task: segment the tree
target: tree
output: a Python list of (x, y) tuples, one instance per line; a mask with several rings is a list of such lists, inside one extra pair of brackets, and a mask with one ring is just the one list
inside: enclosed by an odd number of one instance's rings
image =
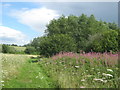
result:
[(8, 45), (3, 44), (2, 47), (2, 53), (8, 53), (10, 49)]
[(47, 30), (44, 32), (46, 32), (48, 36), (55, 34), (66, 34), (68, 29), (67, 28), (68, 24), (67, 17), (66, 19), (64, 15), (62, 15), (59, 19), (55, 19), (51, 20), (49, 24), (47, 26)]
[(17, 44), (13, 44), (10, 46), (17, 46)]
[(69, 35), (61, 34), (56, 34), (51, 36), (50, 36), (42, 38), (42, 39), (39, 45), (39, 49), (38, 49), (40, 52), (40, 54), (48, 57), (56, 54), (62, 51), (63, 52), (69, 52), (76, 51), (76, 45), (73, 39), (73, 37), (72, 39)]
[(119, 29), (117, 23), (116, 25), (113, 21), (113, 23), (108, 23), (109, 28), (113, 30), (118, 30)]
[(88, 46), (87, 49), (87, 51), (91, 51), (89, 50), (91, 49), (96, 52), (103, 52), (107, 51), (108, 52), (113, 51), (114, 52), (118, 51), (118, 32), (114, 30), (108, 30), (110, 31), (106, 31), (100, 34), (98, 34), (94, 36), (92, 36), (90, 41), (91, 41)]
[[(111, 44), (110, 43), (112, 42), (112, 38), (116, 37), (116, 35), (111, 36), (108, 40), (105, 38), (109, 37), (109, 34), (117, 32), (119, 29), (117, 25), (118, 24), (112, 23), (103, 22), (102, 20), (98, 21), (96, 19), (94, 16), (94, 15), (89, 16), (89, 17), (84, 14), (80, 15), (82, 16), (76, 16), (72, 15), (65, 17), (63, 14), (60, 18), (51, 20), (49, 24), (47, 25), (47, 29), (45, 30), (45, 34), (47, 34), (43, 37), (38, 37), (34, 39), (33, 40), (30, 45), (34, 47), (35, 47), (36, 50), (42, 54), (46, 55), (46, 56), (50, 56), (59, 52), (60, 51), (62, 51), (63, 49), (60, 48), (58, 44), (62, 45), (60, 46), (65, 45), (63, 44), (69, 41), (64, 41), (61, 37), (64, 37), (66, 39), (64, 40), (68, 40), (64, 36), (64, 35), (71, 38), (72, 41), (69, 42), (74, 42), (74, 43), (76, 47), (75, 51), (78, 52), (81, 50), (83, 50), (87, 52), (90, 52), (91, 50), (92, 49), (97, 52), (104, 52), (105, 50), (110, 51), (111, 48), (114, 51), (118, 49), (113, 49), (114, 45), (108, 45), (107, 43)], [(59, 40), (59, 39), (63, 41), (62, 43), (57, 41), (56, 38)], [(56, 50), (53, 49), (53, 45), (54, 47), (58, 46), (59, 47), (59, 51), (58, 48), (55, 48)], [(64, 49), (65, 51), (67, 49), (69, 52), (68, 48), (66, 47), (64, 47)], [(49, 46), (52, 48), (50, 52)], [(55, 45), (51, 44), (51, 43), (52, 41), (54, 44)], [(59, 43), (55, 43), (54, 41), (58, 42)], [(108, 42), (104, 44), (103, 44), (104, 42)], [(106, 36), (104, 35), (105, 33), (106, 35)], [(60, 34), (62, 36), (60, 37)], [(116, 43), (116, 38), (115, 41)], [(49, 47), (47, 48), (48, 45)], [(105, 46), (106, 45), (108, 46)], [(47, 50), (49, 51), (46, 51)], [(52, 53), (53, 52), (55, 53)], [(46, 54), (47, 52), (47, 55)]]

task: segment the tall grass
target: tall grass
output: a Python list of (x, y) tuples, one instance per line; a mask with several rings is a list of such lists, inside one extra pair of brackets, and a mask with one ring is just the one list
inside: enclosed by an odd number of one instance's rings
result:
[(55, 86), (51, 79), (42, 73), (43, 70), (37, 65), (39, 64), (28, 62), (35, 59), (30, 59), (30, 57), (37, 57), (37, 55), (26, 55), (10, 54), (1, 54), (2, 56), (2, 71), (1, 69), (2, 73), (2, 77), (3, 77), (1, 81), (0, 79), (1, 84), (0, 85), (4, 87), (5, 88), (54, 88)]
[(26, 88), (24, 87), (30, 88), (28, 87), (37, 88), (42, 88), (49, 87), (47, 88), (53, 87), (66, 88), (118, 88), (118, 79), (119, 81), (118, 72), (118, 54), (102, 53), (104, 54), (98, 53), (89, 53), (79, 54), (70, 52), (66, 53), (67, 52), (62, 52), (52, 57), (43, 59), (43, 58), (37, 63), (31, 63), (28, 61), (32, 59), (29, 58), (33, 56), (34, 55), (25, 55), (5, 54), (0, 54), (1, 56), (2, 70), (2, 76), (1, 85), (7, 85), (4, 87), (11, 87), (11, 88), (15, 87), (19, 87), (19, 88), (23, 87)]
[(8, 54), (1, 54), (1, 59), (2, 63), (1, 61), (2, 65), (2, 71), (1, 69), (2, 74), (2, 78), (8, 80), (12, 77), (16, 76), (16, 74), (20, 73), (18, 71), (19, 69), (26, 61), (27, 60), (31, 57), (27, 55), (22, 55)]
[(108, 65), (106, 66), (111, 66), (119, 64), (118, 63), (118, 54), (107, 53), (103, 53), (102, 55), (102, 53), (98, 53), (92, 52), (79, 54), (70, 52), (62, 52), (58, 54), (57, 54), (51, 58), (55, 60), (56, 60), (56, 59), (65, 57), (76, 58), (76, 62), (79, 60), (77, 59), (82, 60), (78, 58), (83, 57), (91, 60), (91, 62), (90, 60), (91, 64), (94, 59), (99, 60), (98, 62), (102, 60), (102, 63)]
[(118, 54), (112, 54), (106, 53), (102, 54), (98, 53), (91, 53), (81, 54), (77, 54), (70, 52), (68, 53), (60, 53), (52, 57), (47, 60), (41, 61), (39, 64), (44, 70), (49, 77), (53, 78), (56, 83), (57, 83), (60, 88), (117, 88), (118, 86), (118, 66), (117, 68), (118, 62), (117, 64), (118, 58)]

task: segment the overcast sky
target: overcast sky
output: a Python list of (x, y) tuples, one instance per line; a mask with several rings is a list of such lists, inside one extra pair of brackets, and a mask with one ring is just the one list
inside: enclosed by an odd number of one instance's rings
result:
[(97, 20), (102, 20), (108, 22), (113, 22), (118, 23), (118, 3), (116, 2), (77, 2), (55, 2), (57, 3), (49, 2), (10, 2), (3, 2), (2, 5), (2, 14), (2, 25), (0, 25), (0, 43), (5, 43), (10, 44), (12, 43), (22, 45), (27, 43), (35, 37), (44, 35), (44, 31), (46, 28), (46, 24), (48, 24), (50, 20), (51, 20), (54, 18), (59, 18), (62, 14), (66, 16), (70, 15), (70, 14), (74, 15), (79, 16), (83, 13), (89, 16), (93, 13)]

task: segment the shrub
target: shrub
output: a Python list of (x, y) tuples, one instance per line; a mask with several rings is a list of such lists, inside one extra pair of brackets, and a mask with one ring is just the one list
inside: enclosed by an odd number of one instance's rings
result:
[(69, 35), (61, 34), (58, 34), (54, 35), (42, 38), (41, 43), (40, 41), (39, 49), (36, 50), (39, 50), (40, 54), (48, 57), (49, 56), (55, 55), (55, 54), (60, 52), (63, 51), (68, 52), (72, 51), (76, 51), (76, 45), (73, 39), (73, 37), (72, 39)]
[[(88, 50), (89, 48), (88, 52), (90, 49), (91, 49), (96, 52), (105, 52), (105, 51), (109, 52), (113, 51), (114, 52), (118, 51), (118, 32), (114, 30), (108, 30), (110, 31), (103, 32), (103, 33), (96, 36), (94, 38), (90, 44), (88, 46)], [(93, 38), (92, 36), (91, 38)]]
[(35, 48), (31, 46), (27, 46), (24, 52), (27, 54), (36, 54), (37, 53)]
[(9, 46), (4, 44), (2, 46), (2, 53), (8, 53), (10, 50)]

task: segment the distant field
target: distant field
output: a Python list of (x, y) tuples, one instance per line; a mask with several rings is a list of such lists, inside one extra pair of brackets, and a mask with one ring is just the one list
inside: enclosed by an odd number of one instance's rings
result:
[[(27, 48), (26, 47), (14, 46), (8, 46), (14, 48), (15, 48), (16, 52), (25, 52), (23, 51)], [(2, 52), (2, 44), (0, 44), (0, 52)]]
[(25, 50), (27, 48), (25, 47), (14, 46), (8, 46), (10, 47), (14, 47), (16, 51), (20, 52)]

